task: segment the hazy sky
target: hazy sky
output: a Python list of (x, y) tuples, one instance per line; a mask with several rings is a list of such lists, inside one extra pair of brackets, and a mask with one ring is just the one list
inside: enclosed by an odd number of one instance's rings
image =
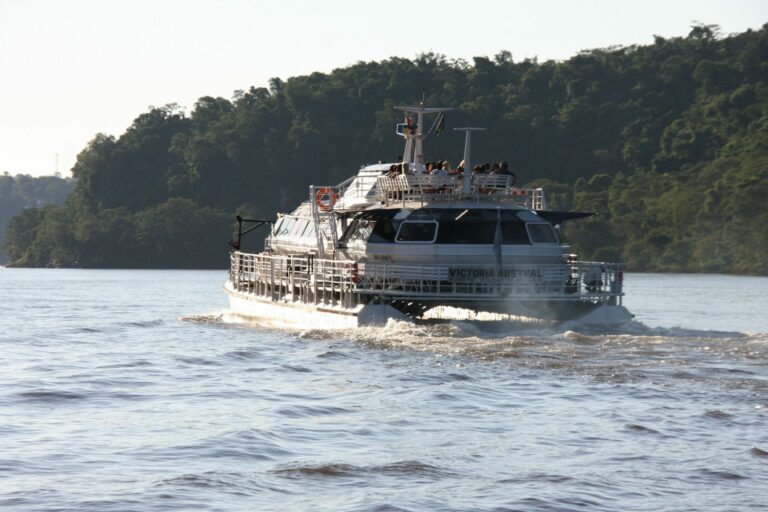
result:
[[(620, 44), (651, 44), (654, 33), (666, 37), (687, 35), (693, 21), (720, 25), (724, 34), (759, 28), (768, 21), (768, 0), (574, 0), (478, 1), (428, 0), (395, 1), (197, 0), (0, 0), (0, 173), (52, 174), (56, 168), (67, 176), (78, 154), (98, 132), (119, 135), (147, 108), (175, 102), (190, 109), (199, 97), (209, 95), (230, 98), (234, 90), (266, 85), (270, 77), (286, 78), (315, 71), (327, 72), (360, 61), (382, 60), (392, 56), (413, 57), (423, 51), (433, 51), (450, 57), (470, 59), (478, 55), (493, 56), (501, 50), (509, 50), (516, 61), (529, 57), (564, 60), (581, 50)], [(420, 84), (414, 84), (414, 96), (419, 96)]]

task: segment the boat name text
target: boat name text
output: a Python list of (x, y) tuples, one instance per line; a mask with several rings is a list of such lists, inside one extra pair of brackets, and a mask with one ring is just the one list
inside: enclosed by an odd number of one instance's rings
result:
[(543, 274), (541, 269), (520, 269), (511, 267), (498, 269), (494, 268), (470, 267), (463, 267), (459, 268), (449, 268), (449, 277), (451, 281), (470, 281), (486, 279), (519, 280), (526, 280), (541, 279)]

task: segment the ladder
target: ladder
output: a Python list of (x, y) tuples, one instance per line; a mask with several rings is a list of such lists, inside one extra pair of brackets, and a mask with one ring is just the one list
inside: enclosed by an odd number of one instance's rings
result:
[(338, 238), (336, 221), (336, 217), (332, 210), (338, 196), (338, 187), (328, 186), (310, 186), (310, 202), (312, 215), (315, 226), (315, 232), (317, 240), (318, 249), (318, 253), (321, 257), (325, 257), (325, 249), (328, 241), (334, 249), (338, 247)]

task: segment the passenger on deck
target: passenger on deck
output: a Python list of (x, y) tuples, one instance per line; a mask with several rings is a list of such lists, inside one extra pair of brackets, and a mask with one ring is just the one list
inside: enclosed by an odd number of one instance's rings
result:
[(499, 169), (491, 174), (503, 176), (511, 176), (510, 182), (510, 186), (514, 185), (516, 181), (516, 175), (510, 170), (506, 161), (499, 162)]
[(450, 164), (447, 162), (443, 162), (441, 167), (436, 166), (430, 173), (431, 175), (436, 176), (448, 176), (450, 168)]

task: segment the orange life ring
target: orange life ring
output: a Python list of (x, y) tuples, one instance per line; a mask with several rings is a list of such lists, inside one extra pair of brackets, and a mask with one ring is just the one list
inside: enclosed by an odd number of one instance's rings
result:
[(336, 193), (331, 188), (327, 187), (322, 188), (318, 189), (315, 195), (315, 201), (319, 209), (324, 211), (328, 211), (332, 209), (336, 202), (338, 197)]

